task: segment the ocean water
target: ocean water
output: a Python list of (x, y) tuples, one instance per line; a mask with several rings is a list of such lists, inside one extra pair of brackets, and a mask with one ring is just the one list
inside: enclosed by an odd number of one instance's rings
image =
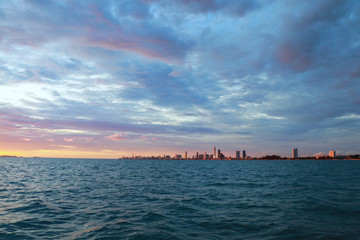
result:
[(211, 161), (127, 160), (19, 158), (0, 158), (0, 239), (245, 239), (360, 239), (360, 161)]

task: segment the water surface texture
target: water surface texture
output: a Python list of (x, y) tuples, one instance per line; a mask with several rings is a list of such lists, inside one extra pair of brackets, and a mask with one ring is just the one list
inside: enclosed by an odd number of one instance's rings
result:
[(17, 158), (0, 158), (0, 239), (360, 239), (360, 161), (200, 161), (128, 160)]

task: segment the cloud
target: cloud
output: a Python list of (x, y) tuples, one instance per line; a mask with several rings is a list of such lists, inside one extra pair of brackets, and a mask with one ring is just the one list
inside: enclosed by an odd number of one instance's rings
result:
[(115, 141), (119, 141), (134, 140), (151, 141), (155, 141), (159, 139), (155, 137), (144, 136), (146, 135), (130, 134), (132, 135), (130, 135), (126, 133), (117, 133), (107, 136), (105, 136), (104, 139)]
[(236, 2), (229, 0), (220, 0), (222, 1), (214, 0), (207, 0), (203, 1), (195, 0), (181, 0), (183, 1), (176, 0), (171, 1), (158, 1), (163, 5), (167, 7), (178, 8), (182, 9), (182, 11), (190, 12), (195, 13), (205, 13), (222, 11), (226, 14), (227, 13), (233, 14), (237, 16), (245, 16), (249, 12), (261, 6), (260, 2), (256, 0), (250, 0), (236, 1)]
[(92, 137), (70, 137), (72, 138), (66, 137), (68, 138), (63, 138), (63, 140), (67, 142), (81, 141), (85, 141), (87, 142), (92, 141), (95, 139)]
[[(50, 45), (54, 43), (67, 45), (74, 44), (78, 47), (85, 48), (92, 47), (117, 51), (125, 51), (130, 52), (153, 59), (168, 62), (181, 62), (184, 57), (186, 52), (191, 46), (191, 42), (184, 38), (171, 28), (157, 24), (152, 24), (151, 17), (148, 13), (149, 6), (145, 4), (135, 3), (132, 1), (107, 1), (106, 4), (88, 3), (81, 1), (65, 4), (56, 1), (45, 4), (40, 4), (35, 1), (24, 2), (25, 7), (19, 8), (16, 13), (11, 3), (7, 3), (12, 11), (11, 16), (17, 15), (16, 19), (13, 17), (2, 25), (1, 35), (6, 36), (3, 41), (8, 42), (12, 42), (13, 46), (20, 46), (41, 48), (41, 46)], [(26, 21), (30, 23), (25, 27), (21, 24), (10, 24), (10, 22), (19, 23)], [(129, 19), (124, 16), (124, 11), (134, 18)], [(75, 8), (82, 9), (82, 11), (74, 11)], [(65, 20), (63, 16), (67, 16)]]
[(106, 139), (114, 141), (122, 141), (127, 140), (127, 134), (119, 133), (115, 133), (115, 134), (103, 137)]

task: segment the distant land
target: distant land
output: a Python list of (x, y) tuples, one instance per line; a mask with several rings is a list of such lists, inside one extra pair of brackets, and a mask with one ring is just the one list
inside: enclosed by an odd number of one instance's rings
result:
[(228, 157), (216, 158), (212, 157), (212, 156), (204, 158), (205, 157), (195, 157), (195, 156), (187, 158), (183, 157), (180, 155), (176, 155), (173, 157), (168, 156), (170, 155), (158, 156), (135, 156), (129, 157), (123, 156), (118, 159), (148, 159), (169, 160), (244, 160), (298, 160), (360, 160), (360, 154), (353, 154), (355, 155), (339, 156), (335, 157), (325, 156), (318, 156), (298, 157), (296, 158), (282, 157), (278, 155), (268, 155), (261, 157), (250, 157), (248, 156), (244, 158), (242, 157), (238, 158), (229, 156)]
[[(360, 154), (357, 154), (332, 157), (328, 156), (311, 156), (294, 158), (284, 157), (277, 155), (268, 155), (261, 157), (253, 157), (247, 156), (238, 158), (229, 156), (218, 158), (214, 157), (211, 155), (204, 158), (202, 154), (198, 156), (186, 157), (181, 156), (183, 155), (176, 154), (173, 158), (168, 155), (158, 156), (133, 156), (129, 157), (125, 156), (120, 157), (117, 159), (138, 159), (171, 160), (360, 160)], [(7, 155), (0, 155), (0, 158), (23, 158), (23, 156)], [(44, 158), (39, 156), (34, 156), (32, 157), (25, 157), (28, 158)]]

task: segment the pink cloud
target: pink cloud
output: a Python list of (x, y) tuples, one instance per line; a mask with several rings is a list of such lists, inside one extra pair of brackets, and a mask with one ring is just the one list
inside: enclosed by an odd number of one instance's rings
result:
[(79, 141), (92, 141), (95, 139), (92, 137), (75, 137), (71, 138), (64, 138), (64, 141), (68, 142)]
[(103, 137), (106, 139), (114, 141), (122, 141), (127, 139), (127, 134), (119, 133), (118, 133), (111, 135)]
[(93, 47), (98, 47), (106, 49), (115, 51), (120, 50), (124, 51), (133, 52), (146, 57), (166, 62), (179, 62), (181, 57), (176, 55), (180, 54), (170, 49), (175, 48), (174, 43), (161, 39), (142, 39), (141, 37), (133, 36), (131, 38), (123, 36), (113, 36), (109, 35), (105, 40), (103, 37), (95, 38), (87, 38), (80, 40), (83, 45)]

